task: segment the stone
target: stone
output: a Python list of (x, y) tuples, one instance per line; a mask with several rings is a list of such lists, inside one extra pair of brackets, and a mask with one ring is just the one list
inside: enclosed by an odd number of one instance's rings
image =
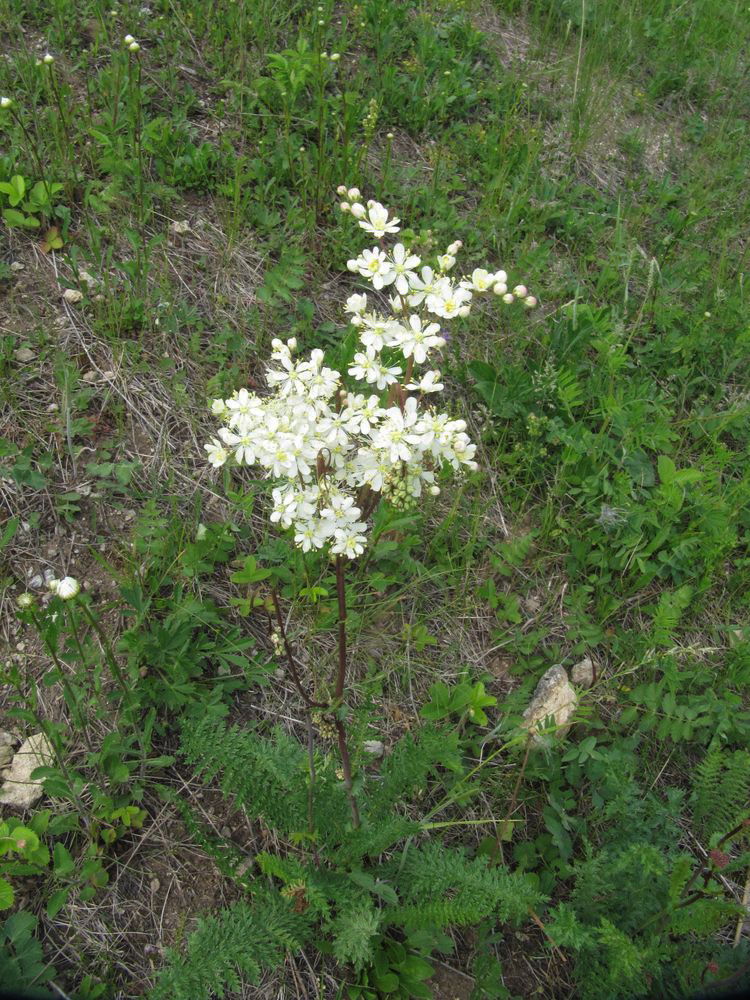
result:
[(547, 735), (540, 733), (540, 729), (548, 718), (553, 717), (555, 726), (554, 734), (561, 738), (566, 734), (569, 728), (569, 720), (577, 707), (577, 695), (568, 678), (567, 671), (560, 665), (555, 665), (545, 672), (539, 680), (531, 702), (524, 713), (522, 726), (528, 729), (537, 745), (547, 745), (549, 741)]
[(10, 766), (3, 774), (3, 782), (0, 791), (0, 804), (8, 805), (18, 809), (29, 809), (43, 796), (42, 780), (32, 780), (30, 775), (38, 767), (51, 765), (53, 761), (52, 750), (44, 733), (36, 733), (24, 741), (13, 757)]
[(63, 291), (63, 299), (67, 302), (71, 304), (79, 303), (83, 298), (83, 294), (80, 290), (70, 288)]
[(594, 666), (592, 661), (589, 657), (585, 657), (573, 666), (571, 673), (572, 682), (579, 687), (590, 688), (594, 682)]
[(182, 235), (190, 231), (190, 227), (189, 223), (186, 219), (182, 221), (174, 221), (171, 226), (172, 232), (178, 235)]
[(384, 755), (384, 745), (382, 741), (376, 740), (369, 740), (363, 742), (363, 749), (374, 757), (379, 758)]
[(98, 373), (94, 370), (90, 370), (82, 375), (82, 381), (88, 383), (92, 383), (96, 381), (98, 377)]
[(10, 265), (10, 270), (16, 273), (24, 270), (25, 266), (22, 262), (18, 261), (13, 261)]
[(32, 577), (29, 581), (29, 587), (36, 589), (41, 588), (44, 584), (44, 580), (42, 576), (37, 574)]
[(4, 730), (0, 730), (0, 769), (4, 768), (10, 764), (14, 754), (13, 747), (16, 741), (12, 734)]
[(28, 348), (25, 347), (15, 350), (14, 355), (17, 360), (23, 363), (31, 362), (36, 357), (35, 352)]

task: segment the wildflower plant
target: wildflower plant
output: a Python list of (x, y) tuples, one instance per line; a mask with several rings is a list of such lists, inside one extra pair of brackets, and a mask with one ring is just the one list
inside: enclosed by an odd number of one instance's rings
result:
[(456, 240), (430, 265), (399, 241), (388, 249), (383, 240), (400, 232), (400, 220), (375, 200), (363, 204), (358, 188), (338, 189), (341, 213), (349, 215), (379, 243), (347, 261), (347, 268), (371, 284), (372, 291), (350, 295), (343, 309), (359, 334), (359, 347), (345, 373), (326, 365), (323, 350), (313, 349), (308, 356), (296, 358), (297, 340), (272, 340), (272, 363), (266, 372), (267, 395), (240, 389), (228, 399), (215, 399), (210, 409), (222, 424), (216, 437), (204, 447), (211, 465), (260, 466), (273, 482), (270, 522), (293, 532), (294, 542), (302, 551), (323, 550), (335, 560), (338, 604), (338, 669), (333, 700), (328, 704), (314, 701), (303, 685), (286, 635), (275, 590), (272, 598), (292, 677), (303, 700), (308, 734), (309, 790), (308, 819), (312, 830), (315, 771), (312, 744), (312, 709), (326, 708), (334, 722), (354, 827), (360, 824), (344, 723), (347, 661), (344, 563), (362, 555), (367, 547), (370, 519), (381, 499), (398, 509), (411, 505), (425, 493), (439, 494), (435, 473), (448, 466), (458, 474), (477, 469), (476, 448), (466, 433), (466, 422), (440, 410), (432, 401), (445, 388), (434, 360), (445, 345), (444, 326), (469, 314), (475, 295), (493, 294), (508, 305), (520, 299), (530, 308), (537, 303), (522, 284), (508, 292), (506, 271), (480, 268), (458, 279), (451, 276), (462, 243)]

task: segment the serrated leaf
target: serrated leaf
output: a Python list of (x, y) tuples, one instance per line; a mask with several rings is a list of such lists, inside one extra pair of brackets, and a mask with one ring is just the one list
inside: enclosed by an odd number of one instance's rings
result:
[(14, 890), (10, 883), (0, 877), (0, 910), (8, 909), (12, 906), (15, 898)]

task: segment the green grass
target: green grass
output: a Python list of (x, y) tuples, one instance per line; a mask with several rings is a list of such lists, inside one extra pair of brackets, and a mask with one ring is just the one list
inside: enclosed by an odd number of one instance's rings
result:
[[(335, 209), (335, 187), (355, 184), (397, 212), (413, 245), (426, 249), (463, 239), (466, 269), (491, 261), (534, 291), (541, 305), (534, 313), (476, 311), (449, 343), (443, 367), (450, 404), (480, 444), (482, 470), (388, 531), (351, 580), (350, 619), (355, 737), (392, 743), (418, 720), (435, 681), (483, 683), (496, 701), (482, 727), (455, 713), (465, 761), (482, 763), (479, 797), (455, 800), (439, 818), (457, 822), (518, 819), (502, 859), (531, 875), (550, 902), (540, 917), (574, 959), (558, 976), (548, 934), (528, 924), (543, 996), (583, 995), (605, 973), (592, 956), (599, 869), (586, 853), (589, 842), (615, 884), (628, 884), (634, 847), (613, 834), (625, 801), (638, 813), (645, 847), (682, 830), (675, 849), (699, 859), (709, 840), (694, 821), (696, 774), (709, 752), (743, 750), (750, 734), (750, 561), (748, 244), (750, 160), (747, 9), (732, 0), (529, 0), (301, 5), (260, 0), (134, 4), (20, 0), (0, 6), (0, 92), (15, 102), (0, 114), (0, 180), (59, 183), (53, 205), (0, 202), (11, 213), (0, 265), (1, 604), (11, 659), (31, 687), (47, 667), (40, 648), (16, 627), (13, 600), (46, 567), (86, 579), (132, 672), (142, 712), (155, 707), (154, 750), (173, 752), (175, 719), (208, 703), (228, 706), (233, 718), (293, 726), (301, 711), (289, 681), (251, 688), (221, 660), (240, 634), (256, 642), (248, 683), (267, 679), (268, 627), (263, 614), (237, 615), (226, 564), (251, 551), (263, 566), (286, 569), (283, 591), (293, 631), (321, 697), (332, 684), (336, 586), (328, 566), (301, 558), (267, 528), (262, 483), (254, 502), (205, 467), (202, 446), (213, 430), (206, 401), (261, 379), (272, 337), (286, 335), (335, 355), (347, 331), (341, 304), (357, 285), (346, 270), (353, 232)], [(180, 833), (162, 823), (163, 804), (145, 778), (137, 797), (148, 813), (134, 879), (115, 879), (128, 856), (109, 854), (110, 882), (91, 903), (72, 894), (61, 922), (44, 916), (50, 880), (30, 888), (25, 907), (41, 915), (38, 935), (73, 990), (87, 968), (121, 997), (141, 995), (154, 981), (161, 957), (144, 958), (142, 940), (178, 947), (197, 917), (237, 890), (218, 869), (204, 894), (172, 896), (167, 930), (157, 919), (168, 883), (190, 879), (191, 855), (179, 856)], [(589, 655), (597, 666), (597, 684), (582, 696), (581, 720), (555, 750), (523, 760), (523, 747), (492, 756), (519, 717), (544, 669)], [(745, 954), (747, 936), (734, 949), (735, 911), (681, 959), (628, 954), (639, 970), (626, 995), (674, 995), (732, 974)], [(462, 949), (479, 997), (530, 995), (518, 946), (498, 942), (491, 921)], [(134, 915), (100, 936), (82, 918), (95, 905)], [(455, 841), (474, 851), (490, 826), (451, 828)], [(741, 899), (744, 877), (737, 848), (725, 900)], [(351, 983), (349, 971), (317, 956), (316, 973)], [(653, 914), (639, 911), (622, 931), (636, 941)], [(42, 707), (59, 722), (71, 708), (49, 693)], [(202, 818), (218, 829), (231, 824), (212, 804)], [(135, 897), (158, 870), (154, 903)], [(191, 780), (185, 768), (163, 772), (170, 785)], [(113, 722), (93, 708), (99, 740)], [(577, 931), (560, 916), (560, 904), (576, 909)], [(142, 45), (136, 57), (121, 42), (128, 32)], [(210, 527), (209, 545), (194, 540), (200, 523)], [(74, 855), (86, 839), (68, 835)], [(34, 65), (49, 49), (54, 65)]]

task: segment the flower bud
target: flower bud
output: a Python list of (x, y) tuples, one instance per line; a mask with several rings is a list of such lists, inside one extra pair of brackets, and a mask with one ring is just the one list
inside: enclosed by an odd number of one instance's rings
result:
[(12, 104), (12, 100), (9, 98), (4, 96), (0, 98), (0, 108), (9, 108)]
[(430, 494), (434, 496), (438, 496), (441, 492), (440, 488), (436, 485), (432, 485), (429, 490)]
[(392, 132), (388, 132), (386, 136), (387, 139), (389, 140), (393, 140), (394, 138), (394, 133)]
[(499, 296), (504, 295), (507, 291), (507, 285), (501, 282), (494, 285), (493, 290), (494, 294)]
[(528, 292), (527, 288), (523, 285), (518, 284), (513, 290), (513, 293), (516, 297), (523, 298), (527, 296)]
[(374, 199), (369, 199), (367, 202), (367, 207), (368, 209), (372, 209), (375, 205), (376, 203)]
[(124, 43), (125, 45), (129, 45), (136, 40), (134, 38), (131, 34), (127, 34), (124, 39)]
[(49, 65), (54, 63), (54, 58), (48, 51), (43, 58), (43, 63)]
[(342, 213), (346, 214), (351, 211), (351, 207), (349, 203), (342, 201), (339, 206)]
[(342, 184), (337, 187), (336, 191), (339, 196), (347, 196), (347, 191), (346, 186)]
[(133, 53), (137, 53), (140, 49), (140, 45), (136, 41), (132, 41), (128, 47), (129, 51)]
[(528, 295), (524, 300), (524, 304), (528, 309), (534, 308), (537, 304), (537, 299), (532, 295)]
[(360, 189), (353, 187), (348, 190), (348, 198), (353, 201), (354, 201), (360, 198), (361, 194)]
[(331, 62), (336, 62), (340, 60), (340, 53), (335, 52), (331, 54), (330, 59)]
[(16, 603), (19, 610), (25, 610), (29, 608), (33, 605), (34, 599), (33, 595), (27, 591), (17, 596)]
[(287, 339), (287, 345), (290, 351), (294, 351), (297, 347), (297, 339), (294, 337)]
[(514, 296), (510, 293), (506, 293), (502, 298), (503, 302), (507, 304), (512, 304), (514, 301)]
[(351, 212), (355, 219), (361, 219), (365, 217), (366, 213), (366, 209), (362, 204), (358, 202), (354, 202), (351, 206)]

